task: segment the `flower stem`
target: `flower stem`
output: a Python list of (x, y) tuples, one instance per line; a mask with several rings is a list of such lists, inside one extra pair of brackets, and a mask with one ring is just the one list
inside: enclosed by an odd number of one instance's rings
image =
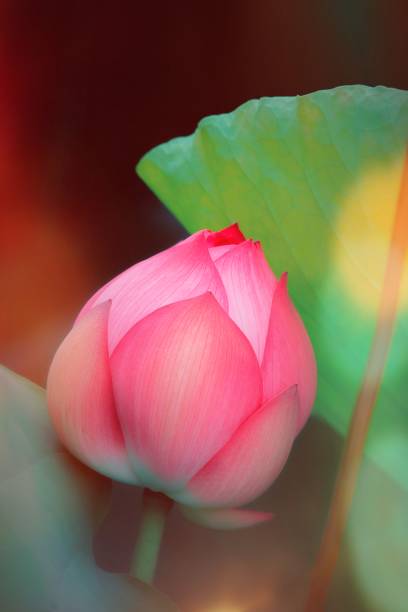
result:
[(355, 489), (359, 470), (362, 459), (365, 441), (381, 382), (390, 346), (398, 308), (399, 293), (408, 247), (408, 151), (403, 168), (400, 191), (395, 214), (394, 225), (383, 283), (376, 328), (364, 376), (354, 409), (336, 481), (327, 523), (313, 571), (308, 599), (305, 607), (306, 612), (322, 612), (325, 608), (325, 604), (331, 580), (336, 564), (343, 534)]
[(153, 581), (159, 554), (161, 541), (165, 526), (166, 517), (173, 503), (171, 499), (161, 493), (154, 492), (149, 489), (145, 488), (143, 492), (142, 514), (138, 537), (132, 559), (130, 571), (131, 575), (140, 580), (149, 584)]

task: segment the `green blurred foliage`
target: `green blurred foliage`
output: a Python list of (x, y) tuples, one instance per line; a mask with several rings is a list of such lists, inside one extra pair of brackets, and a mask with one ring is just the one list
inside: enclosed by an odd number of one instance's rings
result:
[[(406, 579), (408, 530), (408, 492), (379, 470), (374, 469), (366, 460), (362, 467), (352, 509), (346, 543), (352, 571), (360, 590), (362, 598), (371, 612), (406, 612), (408, 599), (408, 584)], [(402, 450), (395, 440), (398, 450)]]
[(0, 574), (1, 578), (0, 609), (9, 612), (120, 612), (139, 610), (154, 612), (174, 609), (166, 599), (149, 587), (125, 575), (110, 574), (97, 567), (92, 555), (92, 536), (109, 503), (111, 482), (79, 463), (60, 446), (48, 419), (43, 390), (6, 369), (0, 368)]

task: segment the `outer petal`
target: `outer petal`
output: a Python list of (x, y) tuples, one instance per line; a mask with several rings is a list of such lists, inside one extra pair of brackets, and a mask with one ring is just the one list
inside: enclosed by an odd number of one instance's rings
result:
[(275, 292), (272, 305), (268, 334), (262, 366), (262, 371), (264, 386), (264, 402), (295, 383), (298, 387), (300, 409), (298, 421), (298, 431), (302, 428), (310, 413), (316, 395), (317, 373), (314, 352), (309, 337), (301, 319), (290, 299), (287, 290), (287, 273), (281, 277)]
[(98, 471), (113, 478), (127, 482), (137, 483), (137, 479), (129, 466), (123, 436), (115, 410), (108, 359), (107, 344), (107, 326), (110, 304), (106, 301), (91, 311), (74, 327), (61, 344), (55, 355), (50, 368), (47, 385), (47, 398), (50, 415), (61, 440), (78, 458)]
[(111, 353), (125, 334), (140, 320), (158, 308), (162, 306), (211, 291), (223, 307), (228, 311), (228, 304), (226, 294), (218, 272), (209, 254), (205, 235), (205, 231), (201, 231), (178, 244), (148, 259), (138, 263), (115, 278), (93, 296), (80, 312), (79, 319), (95, 305), (110, 299), (112, 303), (109, 324), (109, 352)]
[(260, 363), (262, 362), (268, 327), (273, 295), (277, 282), (264, 256), (259, 242), (247, 240), (214, 261), (227, 292), (229, 307), (229, 315), (234, 320), (251, 342)]
[(274, 516), (268, 512), (261, 512), (249, 509), (232, 509), (234, 508), (211, 509), (193, 508), (185, 506), (181, 506), (181, 510), (185, 517), (197, 524), (216, 529), (234, 529), (254, 526), (270, 520)]
[(221, 506), (240, 505), (250, 502), (266, 490), (278, 476), (286, 461), (295, 435), (298, 412), (298, 401), (296, 388), (292, 387), (255, 412), (237, 430), (230, 441), (193, 478), (188, 484), (186, 494), (177, 494), (176, 499), (185, 503), (200, 506)]
[(145, 467), (158, 478), (158, 489), (163, 482), (179, 487), (203, 466), (225, 443), (240, 424), (257, 407), (262, 391), (260, 368), (249, 342), (210, 293), (202, 296), (167, 306), (156, 311), (134, 326), (118, 346), (111, 358), (114, 391), (118, 412), (130, 454), (137, 464)]

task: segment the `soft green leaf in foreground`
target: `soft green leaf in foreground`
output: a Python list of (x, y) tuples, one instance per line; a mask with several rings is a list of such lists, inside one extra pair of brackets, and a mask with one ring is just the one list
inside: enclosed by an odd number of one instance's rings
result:
[(110, 482), (76, 461), (59, 445), (48, 419), (43, 390), (5, 369), (0, 367), (0, 609), (5, 612), (125, 612), (137, 610), (156, 612), (175, 609), (153, 590), (128, 576), (107, 573), (97, 567), (92, 555), (92, 535), (109, 501)]
[[(376, 318), (397, 201), (408, 134), (408, 92), (381, 87), (346, 86), (297, 97), (267, 98), (249, 101), (231, 113), (203, 119), (193, 135), (175, 139), (152, 150), (139, 162), (137, 172), (191, 233), (205, 226), (215, 230), (237, 220), (246, 235), (260, 240), (276, 275), (288, 270), (290, 291), (310, 333), (317, 354), (319, 383), (316, 411), (342, 433), (346, 431), (363, 375), (376, 323)], [(408, 273), (405, 265), (397, 325), (366, 447), (373, 458), (407, 488), (408, 484), (406, 453), (408, 442)]]
[(408, 585), (406, 577), (408, 530), (408, 492), (397, 484), (380, 470), (374, 469), (366, 460), (362, 466), (358, 489), (354, 498), (345, 550), (349, 566), (358, 584), (362, 599), (366, 602), (367, 607), (363, 609), (372, 612), (406, 612), (408, 599)]

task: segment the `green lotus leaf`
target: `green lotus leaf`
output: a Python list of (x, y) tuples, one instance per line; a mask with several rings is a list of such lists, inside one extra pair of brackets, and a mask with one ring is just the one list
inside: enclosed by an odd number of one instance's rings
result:
[(408, 492), (380, 470), (374, 468), (366, 460), (362, 466), (359, 484), (353, 503), (345, 549), (347, 553), (349, 566), (358, 585), (361, 596), (370, 612), (406, 612), (408, 596), (408, 587), (405, 570), (407, 555), (408, 529)]
[(108, 573), (97, 567), (92, 555), (92, 536), (109, 502), (111, 482), (79, 463), (60, 446), (48, 419), (43, 390), (4, 368), (0, 368), (0, 572), (1, 579), (0, 609), (9, 612), (121, 612), (137, 610), (156, 612), (175, 609), (152, 589), (127, 576)]
[[(174, 139), (149, 151), (138, 164), (137, 172), (190, 232), (206, 227), (215, 230), (237, 220), (246, 235), (260, 240), (275, 274), (289, 271), (289, 289), (310, 333), (318, 360), (319, 385), (315, 411), (339, 431), (346, 431), (364, 375), (375, 329), (396, 211), (408, 136), (408, 92), (383, 87), (345, 86), (296, 97), (264, 98), (247, 102), (231, 113), (202, 119), (193, 135)], [(407, 488), (408, 482), (405, 455), (397, 450), (408, 445), (408, 265), (405, 259), (395, 332), (367, 442), (367, 452)]]

